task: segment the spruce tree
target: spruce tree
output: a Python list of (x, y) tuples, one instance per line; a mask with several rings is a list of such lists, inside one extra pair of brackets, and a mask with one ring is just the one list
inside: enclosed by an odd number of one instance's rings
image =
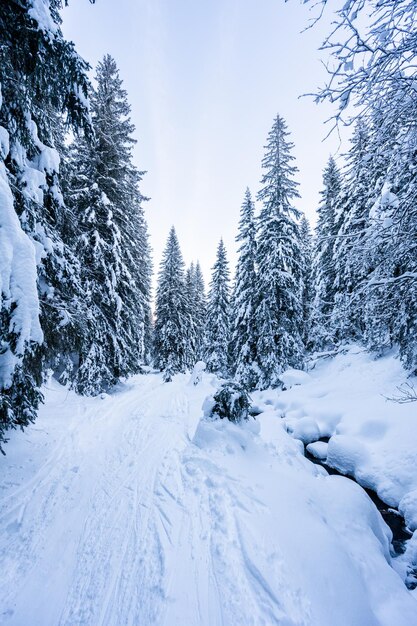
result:
[(297, 221), (299, 214), (292, 201), (299, 196), (294, 178), (297, 168), (292, 165), (294, 158), (291, 153), (293, 145), (288, 139), (289, 134), (285, 121), (278, 115), (275, 119), (267, 140), (266, 151), (262, 164), (264, 174), (261, 182), (262, 186), (257, 199), (263, 203), (258, 222), (258, 238), (257, 257), (258, 277), (256, 286), (257, 296), (257, 308), (255, 316), (258, 337), (257, 350), (259, 364), (261, 372), (258, 387), (263, 388), (280, 385), (279, 374), (289, 367), (301, 367), (303, 362), (302, 325), (303, 310), (302, 305), (302, 266), (299, 227)]
[(40, 395), (39, 387), (47, 367), (55, 364), (60, 352), (70, 353), (74, 345), (75, 335), (71, 320), (78, 316), (80, 303), (77, 281), (77, 261), (62, 238), (61, 228), (65, 211), (60, 186), (60, 169), (56, 128), (61, 119), (75, 130), (80, 127), (89, 130), (87, 95), (88, 86), (87, 65), (75, 51), (72, 43), (65, 41), (60, 26), (60, 0), (42, 3), (43, 15), (33, 10), (32, 3), (5, 0), (0, 11), (0, 141), (1, 233), (0, 252), (13, 261), (2, 264), (2, 295), (0, 303), (0, 447), (7, 427), (23, 427), (35, 417)]
[(215, 373), (222, 377), (227, 377), (229, 370), (230, 321), (230, 299), (229, 268), (226, 254), (226, 250), (222, 238), (218, 244), (216, 260), (212, 270), (212, 278), (209, 287), (207, 311), (204, 353), (208, 371)]
[(313, 249), (312, 236), (309, 223), (304, 214), (300, 223), (300, 239), (302, 262), (302, 306), (303, 312), (302, 333), (303, 343), (306, 348), (311, 348), (314, 342), (311, 331), (313, 303), (314, 288), (313, 283), (313, 272), (312, 268), (313, 260)]
[(335, 244), (338, 227), (336, 221), (341, 219), (339, 214), (341, 201), (341, 177), (334, 158), (330, 157), (323, 173), (323, 188), (320, 193), (321, 201), (317, 211), (318, 216), (314, 252), (314, 264), (313, 269), (315, 290), (312, 314), (312, 330), (313, 346), (317, 349), (322, 349), (332, 344), (333, 338), (333, 333), (330, 322), (334, 307), (335, 291)]
[(364, 305), (363, 292), (359, 288), (366, 276), (367, 271), (364, 262), (364, 254), (365, 242), (369, 213), (369, 195), (371, 180), (371, 169), (369, 145), (369, 134), (366, 124), (359, 120), (351, 140), (351, 147), (348, 155), (343, 195), (341, 199), (339, 214), (336, 223), (337, 234), (334, 244), (334, 306), (331, 325), (336, 329), (335, 336), (337, 340), (361, 340), (364, 333)]
[(240, 243), (232, 299), (232, 318), (231, 351), (234, 375), (237, 381), (248, 389), (253, 389), (257, 385), (259, 373), (259, 366), (257, 362), (257, 344), (259, 339), (255, 321), (255, 313), (257, 306), (257, 295), (254, 287), (257, 282), (257, 276), (255, 264), (257, 247), (256, 240), (255, 210), (250, 191), (246, 189), (244, 200), (241, 208), (238, 234), (235, 240)]
[(194, 263), (191, 263), (190, 267), (187, 269), (185, 277), (185, 288), (187, 308), (187, 314), (185, 317), (187, 343), (186, 356), (187, 354), (186, 362), (187, 369), (192, 369), (196, 361), (196, 345), (197, 337), (195, 319), (195, 293), (194, 276), (195, 270)]
[(408, 115), (404, 120), (400, 109), (394, 119), (386, 115), (374, 114), (370, 131), (370, 142), (369, 151), (372, 155), (370, 174), (371, 179), (369, 203), (370, 210), (365, 243), (366, 276), (361, 286), (361, 296), (365, 303), (364, 319), (366, 344), (373, 350), (380, 352), (394, 344), (399, 345), (401, 357), (406, 367), (413, 371), (417, 371), (417, 342), (415, 333), (417, 321), (417, 271), (416, 252), (417, 228), (415, 166), (416, 133), (414, 127), (408, 124)]
[(164, 380), (169, 382), (174, 374), (185, 371), (189, 365), (189, 343), (187, 333), (190, 326), (190, 316), (186, 290), (183, 259), (174, 227), (172, 227), (167, 240), (160, 267), (156, 298), (156, 313), (154, 346), (156, 367), (164, 372)]
[(120, 377), (139, 372), (148, 351), (150, 314), (149, 302), (150, 298), (151, 266), (149, 244), (139, 185), (142, 173), (133, 166), (131, 150), (135, 142), (132, 136), (134, 129), (129, 117), (130, 109), (114, 59), (107, 54), (98, 66), (96, 76), (97, 88), (91, 92), (91, 108), (94, 137), (78, 137), (73, 149), (73, 175), (70, 186), (69, 203), (78, 223), (74, 246), (82, 265), (81, 278), (88, 308), (79, 348), (79, 356), (74, 384), (80, 393), (95, 394), (113, 385)]
[(207, 313), (207, 305), (204, 280), (199, 261), (197, 261), (194, 267), (193, 280), (194, 306), (193, 304), (193, 315), (196, 337), (196, 359), (199, 360), (203, 359), (205, 326)]

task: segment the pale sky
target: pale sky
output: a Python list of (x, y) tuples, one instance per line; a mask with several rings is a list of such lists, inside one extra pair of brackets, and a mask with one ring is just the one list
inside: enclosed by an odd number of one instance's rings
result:
[[(135, 153), (136, 166), (147, 171), (141, 191), (152, 199), (145, 206), (157, 270), (170, 226), (175, 225), (186, 264), (199, 258), (205, 275), (208, 280), (219, 239), (223, 237), (232, 265), (235, 260), (235, 240), (240, 208), (247, 185), (255, 196), (259, 186), (263, 146), (277, 112), (285, 118), (292, 136), (302, 199), (297, 203), (313, 224), (322, 180), (322, 171), (330, 154), (340, 148), (336, 134), (323, 142), (328, 129), (323, 123), (332, 113), (328, 105), (316, 105), (311, 98), (298, 98), (301, 94), (313, 91), (325, 81), (326, 75), (318, 48), (328, 28), (330, 15), (311, 30), (301, 33), (312, 14), (297, 0), (172, 0), (99, 0), (93, 6), (86, 0), (74, 0), (62, 11), (64, 35), (75, 42), (78, 52), (93, 66), (108, 52), (115, 58), (132, 106), (132, 120), (135, 124), (138, 143)], [(340, 3), (329, 0), (330, 7), (336, 8)]]

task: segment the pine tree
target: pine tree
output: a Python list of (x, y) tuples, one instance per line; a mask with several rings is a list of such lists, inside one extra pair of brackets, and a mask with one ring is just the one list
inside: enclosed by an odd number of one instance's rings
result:
[(194, 268), (193, 279), (193, 285), (194, 299), (193, 314), (196, 336), (196, 359), (199, 360), (203, 359), (204, 343), (204, 337), (207, 312), (207, 305), (204, 280), (199, 261), (197, 261)]
[(304, 214), (300, 223), (300, 241), (302, 261), (302, 306), (303, 312), (302, 333), (303, 343), (306, 348), (311, 348), (313, 344), (313, 339), (311, 331), (312, 316), (314, 287), (313, 285), (312, 236), (309, 223)]
[(135, 141), (132, 137), (134, 128), (129, 119), (130, 107), (114, 60), (107, 54), (97, 68), (97, 89), (91, 93), (91, 107), (94, 138), (78, 137), (73, 150), (73, 175), (70, 186), (69, 203), (76, 217), (78, 228), (74, 244), (82, 266), (82, 282), (88, 308), (79, 348), (79, 361), (74, 383), (78, 391), (89, 394), (95, 394), (113, 385), (120, 377), (139, 372), (146, 355), (145, 341), (149, 333), (150, 313), (151, 263), (146, 223), (142, 206), (143, 197), (138, 189), (142, 174), (133, 166), (131, 151)]
[(341, 176), (333, 157), (330, 157), (323, 174), (323, 189), (321, 193), (321, 201), (317, 211), (318, 215), (314, 254), (314, 265), (313, 269), (315, 290), (312, 314), (312, 328), (313, 346), (317, 349), (322, 349), (330, 345), (333, 340), (333, 334), (330, 322), (334, 307), (335, 291), (335, 242), (339, 226), (335, 222), (341, 218), (339, 214), (341, 199)]
[(212, 278), (209, 287), (207, 311), (204, 353), (208, 371), (215, 373), (222, 377), (227, 377), (229, 370), (230, 321), (230, 301), (229, 268), (226, 254), (226, 250), (222, 238), (218, 245), (216, 261), (212, 269)]
[(364, 254), (366, 231), (369, 215), (369, 193), (371, 181), (371, 173), (368, 130), (365, 123), (358, 121), (351, 142), (351, 147), (348, 156), (343, 196), (341, 200), (339, 214), (336, 218), (336, 224), (337, 234), (334, 245), (334, 306), (332, 318), (332, 325), (336, 330), (336, 340), (361, 340), (364, 332), (364, 302), (362, 293), (359, 287), (364, 280), (367, 272), (364, 262)]
[(296, 221), (300, 215), (291, 202), (298, 196), (297, 185), (293, 178), (297, 170), (292, 164), (294, 158), (291, 154), (293, 144), (287, 140), (289, 135), (285, 121), (278, 115), (269, 134), (262, 166), (265, 171), (261, 182), (262, 186), (257, 198), (263, 203), (258, 223), (258, 239), (257, 256), (258, 276), (256, 288), (257, 292), (257, 308), (255, 316), (258, 336), (257, 352), (261, 373), (258, 385), (262, 388), (280, 385), (279, 374), (290, 366), (300, 367), (303, 361), (302, 328), (302, 269), (299, 226)]
[(257, 362), (257, 347), (258, 339), (255, 321), (255, 313), (257, 305), (256, 294), (254, 287), (257, 282), (257, 277), (255, 263), (257, 248), (256, 239), (255, 210), (250, 191), (247, 188), (241, 210), (238, 235), (235, 240), (240, 243), (238, 261), (236, 267), (235, 278), (232, 299), (232, 318), (231, 351), (234, 375), (237, 381), (248, 389), (253, 389), (257, 385), (259, 373), (259, 366)]
[(405, 366), (413, 371), (417, 371), (417, 342), (415, 333), (417, 325), (417, 273), (416, 250), (417, 230), (415, 157), (417, 141), (417, 135), (413, 126), (408, 125), (408, 116), (402, 118), (400, 109), (394, 119), (380, 114), (379, 109), (373, 117), (373, 124), (370, 130), (371, 178), (369, 205), (370, 209), (365, 245), (366, 278), (361, 286), (361, 296), (365, 303), (364, 320), (366, 345), (379, 353), (395, 344), (400, 346), (400, 354)]
[(184, 321), (186, 325), (187, 349), (186, 348), (187, 360), (186, 366), (188, 370), (194, 367), (196, 360), (196, 348), (197, 336), (195, 318), (195, 289), (194, 278), (195, 270), (194, 263), (191, 263), (190, 267), (187, 269), (185, 277), (185, 288), (187, 308), (187, 314)]
[(164, 372), (164, 381), (170, 381), (173, 375), (179, 372), (185, 372), (189, 364), (189, 346), (187, 333), (190, 323), (184, 272), (184, 264), (175, 229), (171, 228), (160, 266), (156, 298), (155, 347), (155, 366)]
[(75, 339), (70, 322), (77, 310), (77, 262), (62, 238), (61, 227), (65, 210), (60, 189), (59, 156), (57, 152), (56, 124), (62, 118), (74, 129), (82, 127), (89, 131), (87, 96), (87, 65), (74, 50), (74, 45), (64, 40), (60, 26), (60, 0), (43, 3), (43, 18), (33, 10), (32, 4), (5, 0), (0, 11), (0, 126), (1, 230), (0, 254), (7, 252), (7, 259), (13, 259), (12, 263), (2, 263), (2, 294), (0, 310), (0, 392), (0, 445), (4, 438), (3, 433), (9, 427), (23, 427), (34, 419), (40, 397), (39, 386), (46, 368), (55, 364), (59, 352), (70, 353)]

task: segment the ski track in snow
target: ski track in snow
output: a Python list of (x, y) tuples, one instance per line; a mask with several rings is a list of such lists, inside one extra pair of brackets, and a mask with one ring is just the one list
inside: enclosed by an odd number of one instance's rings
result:
[[(199, 422), (202, 400), (212, 390), (207, 382), (196, 388), (161, 383), (161, 377), (150, 375), (135, 378), (128, 388), (103, 400), (78, 399), (77, 411), (57, 438), (41, 456), (34, 474), (14, 483), (5, 476), (0, 494), (0, 543), (0, 623), (9, 626), (239, 626), (312, 626), (309, 599), (296, 579), (276, 541), (271, 549), (267, 536), (275, 524), (256, 479), (240, 472), (239, 463), (222, 465), (222, 453), (215, 454), (192, 442)], [(252, 528), (251, 518), (265, 519), (264, 529)]]

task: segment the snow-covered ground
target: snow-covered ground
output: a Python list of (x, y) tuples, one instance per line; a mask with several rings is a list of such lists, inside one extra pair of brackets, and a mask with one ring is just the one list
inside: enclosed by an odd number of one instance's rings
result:
[[(374, 467), (372, 483), (377, 488), (380, 479), (390, 495), (389, 476), (394, 482), (395, 469), (391, 463), (397, 457), (399, 465), (399, 480), (405, 484), (402, 451), (413, 448), (412, 432), (400, 421), (410, 419), (409, 410), (379, 399), (380, 385), (388, 396), (401, 370), (387, 371), (387, 360), (373, 363), (368, 357), (352, 354), (316, 366), (300, 385), (287, 391), (256, 394), (256, 402), (265, 410), (256, 420), (238, 426), (225, 421), (201, 420), (203, 399), (213, 392), (215, 381), (207, 374), (197, 387), (189, 384), (187, 376), (177, 376), (172, 383), (162, 383), (161, 375), (149, 374), (131, 379), (113, 395), (95, 399), (81, 398), (51, 381), (46, 391), (46, 402), (36, 423), (24, 432), (11, 432), (6, 458), (0, 460), (0, 623), (10, 626), (417, 626), (416, 592), (408, 591), (390, 558), (390, 532), (371, 501), (358, 484), (340, 476), (331, 476), (304, 457), (301, 442), (287, 433), (284, 426), (303, 435), (310, 429), (333, 436), (325, 453), (331, 452), (332, 440), (357, 438), (359, 452), (354, 453), (354, 473), (372, 474), (368, 468)], [(393, 503), (404, 497), (407, 490), (392, 496)], [(352, 382), (370, 379), (357, 389)], [(388, 368), (399, 367), (391, 357)], [(415, 465), (409, 468), (409, 475), (417, 473)]]
[[(372, 489), (388, 505), (398, 508), (404, 517), (409, 529), (413, 531), (417, 530), (417, 402), (399, 403), (391, 399), (403, 396), (406, 390), (417, 389), (417, 378), (407, 378), (399, 360), (392, 354), (377, 359), (359, 346), (351, 345), (333, 359), (320, 358), (313, 362), (309, 373), (293, 371), (288, 372), (283, 376), (287, 388), (285, 392), (268, 390), (254, 395), (259, 408), (282, 416), (284, 425), (293, 436), (306, 444), (310, 453), (341, 472), (353, 476), (362, 486)], [(417, 562), (417, 531), (408, 543), (406, 555), (395, 563), (397, 567)], [(330, 436), (329, 442), (309, 443)]]

